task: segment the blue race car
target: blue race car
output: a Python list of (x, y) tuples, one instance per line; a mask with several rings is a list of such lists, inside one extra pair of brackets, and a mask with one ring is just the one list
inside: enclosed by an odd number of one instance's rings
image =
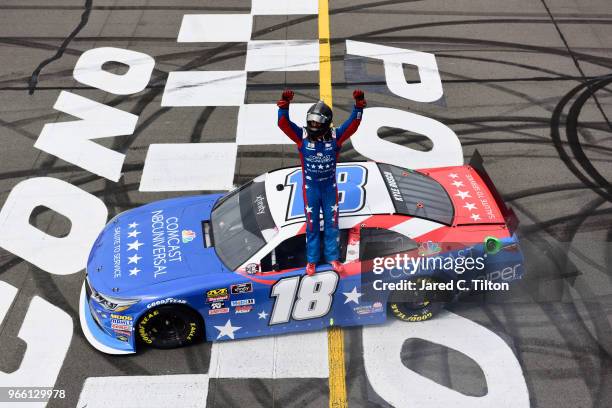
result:
[[(96, 349), (109, 354), (132, 354), (141, 346), (172, 348), (203, 340), (216, 341), (321, 329), (332, 325), (345, 326), (383, 323), (389, 314), (407, 322), (427, 320), (463, 291), (459, 280), (506, 284), (523, 276), (523, 260), (514, 231), (516, 223), (484, 172), (476, 166), (461, 166), (414, 171), (371, 161), (338, 164), (337, 173), (339, 194), (340, 252), (345, 271), (336, 274), (327, 263), (318, 265), (316, 275), (305, 275), (305, 224), (303, 205), (301, 168), (295, 167), (272, 171), (225, 195), (217, 194), (170, 199), (151, 203), (122, 213), (109, 222), (94, 244), (89, 257), (80, 302), (81, 325), (87, 339)], [(445, 270), (444, 266), (411, 268), (381, 266), (383, 262), (400, 255), (413, 257), (481, 258), (482, 267), (470, 270)], [(409, 280), (425, 288), (406, 291)], [(447, 284), (443, 294), (432, 284)], [(448, 282), (458, 283), (448, 291)]]

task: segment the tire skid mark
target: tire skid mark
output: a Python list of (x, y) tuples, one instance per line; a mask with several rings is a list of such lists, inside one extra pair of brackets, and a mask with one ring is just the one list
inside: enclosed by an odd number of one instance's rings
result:
[(60, 59), (63, 55), (67, 47), (70, 43), (86, 25), (88, 22), (91, 11), (92, 4), (92, 0), (85, 0), (84, 9), (80, 22), (72, 32), (65, 38), (55, 54), (40, 63), (35, 69), (29, 82), (29, 92), (30, 96), (34, 93), (34, 89), (38, 81), (38, 77), (44, 67), (56, 60)]

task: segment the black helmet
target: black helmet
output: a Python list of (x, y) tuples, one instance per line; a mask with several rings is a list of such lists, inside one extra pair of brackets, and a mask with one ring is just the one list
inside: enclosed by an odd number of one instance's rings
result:
[(307, 124), (306, 128), (308, 136), (311, 138), (317, 138), (327, 133), (331, 125), (333, 114), (330, 107), (322, 101), (319, 101), (311, 106), (307, 112), (307, 116), (306, 120)]

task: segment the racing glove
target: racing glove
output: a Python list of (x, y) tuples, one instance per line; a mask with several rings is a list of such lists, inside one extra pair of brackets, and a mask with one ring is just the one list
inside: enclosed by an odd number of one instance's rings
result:
[(364, 93), (363, 91), (359, 89), (355, 89), (353, 92), (353, 97), (355, 100), (355, 107), (362, 109), (366, 107), (367, 103), (365, 99)]
[(281, 99), (277, 101), (277, 106), (282, 109), (288, 109), (289, 105), (292, 100), (294, 96), (294, 92), (293, 91), (289, 89), (285, 89), (282, 94)]

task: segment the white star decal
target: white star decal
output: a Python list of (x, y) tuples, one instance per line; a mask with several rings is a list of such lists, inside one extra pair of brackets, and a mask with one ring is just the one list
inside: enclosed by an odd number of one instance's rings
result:
[(450, 173), (449, 176), (450, 178), (454, 179), (458, 177), (459, 176), (455, 173)]
[(144, 245), (145, 244), (141, 243), (137, 240), (131, 243), (128, 243), (128, 251), (133, 249), (138, 251), (140, 246)]
[(135, 263), (137, 264), (140, 259), (142, 259), (142, 257), (139, 257), (138, 254), (133, 255), (135, 256), (128, 257), (128, 264)]
[(137, 234), (138, 235), (142, 232), (140, 232), (136, 230), (133, 231), (129, 232), (128, 233), (128, 238), (137, 238)]
[(337, 204), (332, 206), (331, 207), (332, 211), (335, 212), (338, 210), (338, 206)]
[(351, 292), (342, 293), (345, 297), (346, 295), (346, 299), (344, 303), (345, 304), (351, 302), (353, 302), (357, 304), (359, 304), (359, 299), (362, 295), (362, 293), (358, 292), (356, 287), (355, 286)]
[(128, 275), (133, 276), (137, 276), (137, 275), (141, 270), (135, 267), (136, 268), (134, 268), (128, 271), (131, 273)]
[(266, 319), (268, 315), (265, 311), (265, 310), (263, 311), (257, 314), (259, 315), (258, 319)]
[(330, 165), (329, 164), (325, 166), (326, 169), (330, 168)]
[(242, 327), (232, 326), (231, 321), (232, 320), (228, 320), (224, 326), (214, 326), (219, 332), (217, 339), (218, 339), (222, 337), (227, 336), (231, 339), (234, 339), (234, 332), (240, 329)]
[(318, 165), (318, 169), (322, 169), (325, 167), (322, 165)]
[(307, 185), (305, 185), (305, 189), (308, 189), (310, 187)]
[(472, 203), (465, 203), (467, 204), (463, 206), (463, 207), (471, 211), (472, 210), (476, 209), (476, 206)]
[(305, 208), (307, 213), (311, 213), (312, 211), (312, 207), (306, 206), (306, 208)]
[(470, 218), (471, 218), (475, 221), (480, 220), (480, 218), (481, 218), (479, 214), (471, 214)]
[(458, 193), (454, 195), (457, 196), (458, 196), (462, 199), (469, 198), (471, 197), (469, 193), (470, 192), (465, 192), (458, 190)]
[(453, 181), (455, 182), (450, 183), (456, 187), (461, 187), (463, 186), (463, 182), (461, 181)]
[(140, 224), (138, 224), (135, 222), (132, 223), (127, 226), (132, 229), (134, 229)]

